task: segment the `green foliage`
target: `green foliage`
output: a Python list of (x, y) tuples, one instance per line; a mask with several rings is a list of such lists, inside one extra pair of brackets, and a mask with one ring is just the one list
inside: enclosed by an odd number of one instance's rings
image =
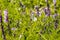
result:
[[(53, 4), (53, 0), (48, 0), (49, 1), (49, 5), (50, 5), (51, 16), (46, 17), (45, 12), (41, 10), (40, 10), (40, 12), (43, 12), (41, 13), (41, 16), (38, 17), (36, 13), (36, 9), (34, 8), (36, 5), (39, 6), (39, 9), (43, 8), (42, 9), (46, 7), (46, 3), (45, 0), (0, 0), (0, 10), (2, 10), (2, 17), (3, 17), (3, 26), (4, 26), (4, 31), (5, 31), (6, 38), (7, 40), (60, 40), (60, 17), (59, 16), (60, 16), (60, 8), (59, 7), (60, 7), (60, 3), (59, 3), (60, 1), (59, 0), (57, 0), (57, 3), (56, 3), (57, 9), (56, 10), (57, 10), (58, 15), (57, 18), (55, 19), (52, 15), (53, 15), (55, 14), (55, 11), (54, 11), (54, 4)], [(8, 23), (4, 23), (4, 13), (3, 12), (6, 9), (8, 10), (8, 20), (10, 21)], [(54, 24), (56, 19), (58, 19), (58, 26), (57, 29), (54, 28), (55, 24)], [(0, 40), (3, 40), (2, 31), (1, 31), (1, 25), (0, 25)], [(31, 9), (34, 12), (34, 17), (33, 17), (33, 20), (31, 20)], [(9, 31), (7, 26), (9, 24), (10, 27), (11, 28), (11, 33), (10, 34), (8, 33)], [(20, 5), (20, 1), (23, 4), (23, 7)], [(36, 18), (34, 19), (34, 18)], [(35, 19), (37, 19), (35, 20)]]

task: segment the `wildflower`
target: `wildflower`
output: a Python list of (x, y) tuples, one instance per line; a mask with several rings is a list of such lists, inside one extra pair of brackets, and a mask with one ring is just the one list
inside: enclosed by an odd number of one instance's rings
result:
[(1, 9), (0, 11), (0, 20), (1, 24), (2, 34), (3, 39), (6, 40), (6, 36), (4, 32), (4, 28), (2, 24), (2, 20)]
[(4, 10), (4, 22), (8, 22), (8, 11), (7, 10), (8, 9)]
[(37, 21), (37, 19), (38, 18), (34, 17), (34, 12), (33, 11), (29, 11), (31, 12), (30, 18), (31, 17), (30, 19), (33, 21)]
[(36, 12), (38, 17), (39, 15), (40, 17), (39, 7), (40, 6), (35, 6)]
[(44, 9), (44, 13), (45, 11), (46, 16), (50, 16), (50, 11), (49, 6), (50, 8), (48, 1), (49, 0), (45, 0), (47, 5), (48, 6)]
[(47, 9), (49, 8), (44, 8), (45, 15), (48, 16), (50, 15), (50, 10)]
[(7, 10), (8, 9), (4, 10), (4, 15), (7, 16), (8, 12)]
[(56, 0), (53, 0), (53, 3), (56, 4)]
[(35, 6), (35, 9), (38, 10), (39, 8), (39, 6)]
[(55, 20), (56, 16), (58, 16), (58, 14), (54, 14), (53, 17)]

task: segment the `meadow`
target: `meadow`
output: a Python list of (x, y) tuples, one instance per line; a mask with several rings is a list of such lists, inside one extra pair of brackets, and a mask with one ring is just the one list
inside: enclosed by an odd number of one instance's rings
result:
[(60, 0), (0, 0), (0, 40), (60, 40), (60, 2), (59, 4)]

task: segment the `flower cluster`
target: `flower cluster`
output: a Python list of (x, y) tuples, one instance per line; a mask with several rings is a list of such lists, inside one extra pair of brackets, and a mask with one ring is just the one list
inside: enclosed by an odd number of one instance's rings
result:
[(8, 9), (4, 10), (4, 22), (8, 22), (8, 11), (7, 10)]

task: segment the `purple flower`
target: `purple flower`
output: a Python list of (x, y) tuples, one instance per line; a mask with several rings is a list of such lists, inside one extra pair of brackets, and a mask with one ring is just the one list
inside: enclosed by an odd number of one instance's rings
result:
[(8, 9), (4, 10), (4, 22), (8, 22), (8, 11), (7, 10)]
[(48, 16), (50, 15), (50, 10), (47, 9), (49, 8), (44, 8), (45, 15)]
[(38, 10), (37, 13), (38, 17), (40, 13), (39, 12)]
[(7, 10), (8, 9), (4, 10), (4, 15), (7, 16), (8, 12)]
[(53, 3), (56, 4), (56, 0), (53, 0)]
[(53, 17), (55, 20), (56, 16), (58, 16), (58, 14), (54, 14)]
[(39, 7), (40, 6), (35, 6), (37, 16), (40, 16)]

